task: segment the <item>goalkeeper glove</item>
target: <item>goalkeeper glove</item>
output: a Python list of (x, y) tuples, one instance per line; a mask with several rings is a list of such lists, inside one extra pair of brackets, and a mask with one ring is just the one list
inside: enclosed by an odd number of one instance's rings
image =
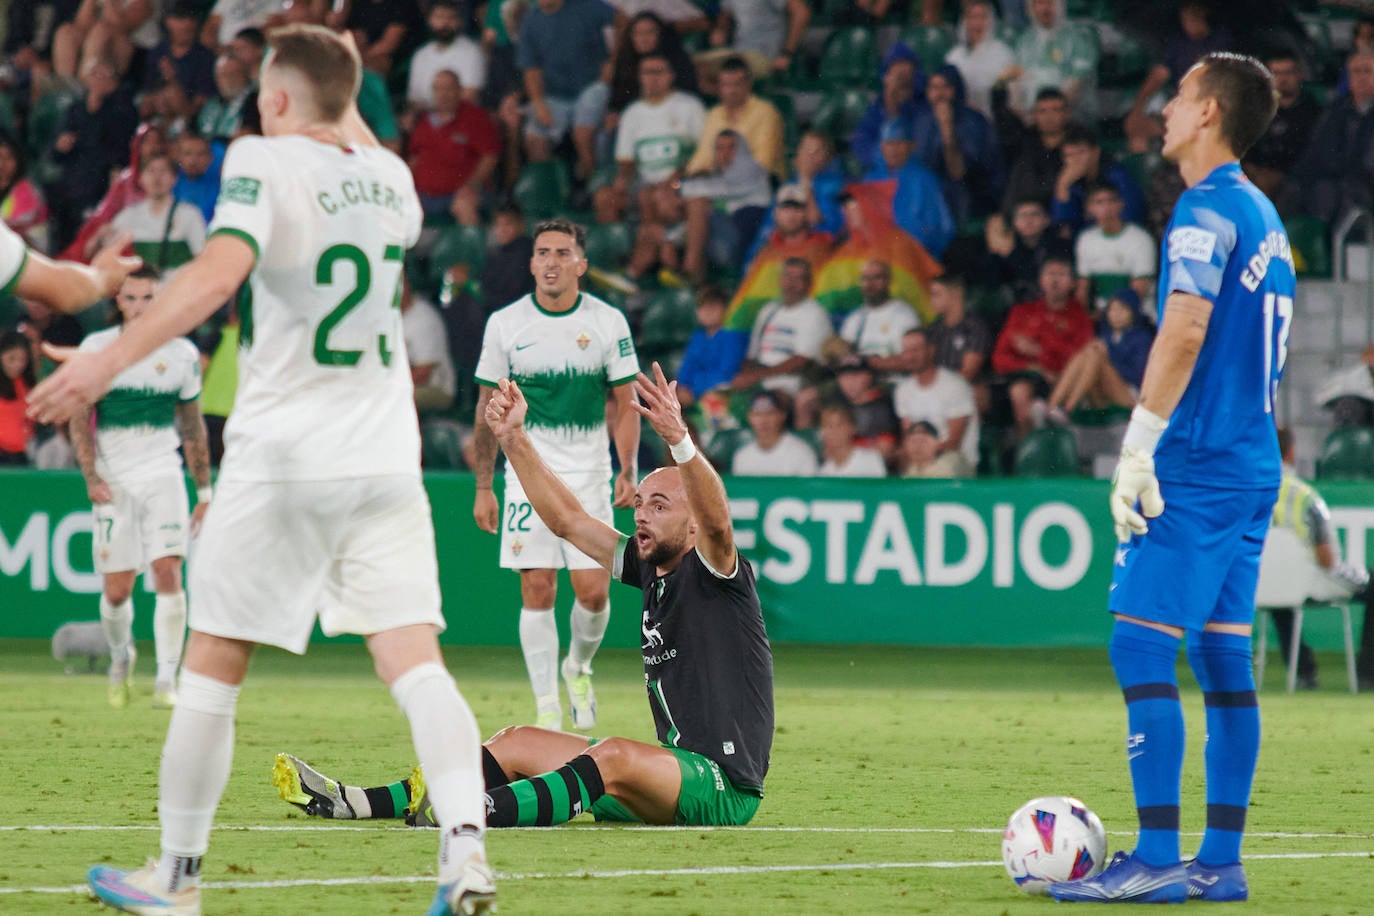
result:
[(1120, 543), (1128, 542), (1132, 534), (1145, 535), (1149, 529), (1145, 518), (1156, 518), (1164, 511), (1164, 505), (1154, 467), (1153, 454), (1168, 421), (1138, 405), (1132, 412), (1131, 421), (1125, 436), (1120, 458), (1114, 475), (1110, 503), (1116, 536)]

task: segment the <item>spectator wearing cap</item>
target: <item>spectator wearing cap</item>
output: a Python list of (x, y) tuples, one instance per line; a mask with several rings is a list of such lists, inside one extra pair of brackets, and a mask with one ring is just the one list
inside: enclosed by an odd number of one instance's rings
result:
[(1157, 270), (1157, 252), (1153, 237), (1141, 225), (1123, 220), (1124, 205), (1117, 186), (1108, 181), (1101, 181), (1089, 187), (1085, 199), (1086, 211), (1093, 222), (1079, 232), (1075, 245), (1075, 260), (1079, 277), (1077, 295), (1079, 301), (1105, 309), (1109, 292), (1124, 284), (1128, 285), (1141, 297), (1149, 296)]
[(1095, 133), (1080, 125), (1071, 125), (1066, 131), (1062, 144), (1062, 166), (1056, 177), (1050, 212), (1053, 222), (1068, 229), (1068, 237), (1072, 238), (1083, 227), (1092, 223), (1092, 216), (1085, 212), (1084, 204), (1088, 187), (1106, 181), (1118, 188), (1123, 205), (1123, 219), (1138, 224), (1144, 221), (1146, 209), (1144, 194), (1127, 169), (1118, 164), (1104, 166), (1101, 148)]
[[(780, 262), (791, 256), (808, 260), (814, 277), (827, 262), (834, 248), (834, 237), (829, 233), (812, 228), (809, 217), (811, 210), (807, 193), (799, 184), (787, 184), (778, 190), (769, 220), (772, 228), (763, 245), (756, 247), (751, 256), (749, 273), (753, 272), (757, 265)], [(742, 290), (750, 285), (750, 276), (741, 283)]]
[(728, 298), (723, 290), (715, 285), (705, 285), (697, 293), (696, 317), (698, 324), (687, 344), (677, 374), (677, 395), (684, 409), (691, 406), (703, 394), (714, 389), (728, 386), (740, 368), (749, 345), (749, 336), (741, 331), (723, 328)]
[(940, 181), (945, 200), (957, 223), (988, 215), (999, 206), (1005, 177), (1001, 149), (993, 126), (988, 119), (966, 103), (964, 82), (958, 68), (946, 63), (927, 78), (925, 89), (926, 106), (916, 114), (913, 123), (916, 156)]
[(907, 425), (902, 442), (902, 477), (912, 479), (943, 479), (972, 477), (975, 469), (962, 452), (955, 450), (942, 450), (940, 446), (940, 434), (935, 425), (925, 420), (920, 420)]
[(823, 345), (833, 332), (829, 314), (810, 294), (812, 281), (811, 265), (803, 258), (790, 258), (784, 262), (780, 272), (780, 297), (762, 307), (754, 323), (745, 360), (730, 386), (736, 390), (745, 390), (760, 385), (769, 390), (780, 390), (792, 397), (802, 388), (804, 374), (817, 368)]
[[(1090, 407), (1098, 409), (1111, 406), (1130, 408), (1136, 405), (1154, 333), (1148, 321), (1143, 315), (1140, 296), (1131, 287), (1122, 287), (1110, 296), (1099, 325), (1098, 336), (1071, 358), (1043, 407), (1048, 419), (1059, 425), (1068, 425), (1070, 413), (1086, 399)], [(1040, 419), (1041, 409), (1037, 404), (1036, 421)]]
[(1071, 258), (1052, 254), (1045, 259), (1040, 271), (1040, 298), (1013, 307), (993, 349), (992, 369), (1009, 380), (1007, 389), (1018, 434), (1023, 438), (1034, 426), (1033, 403), (1047, 396), (1072, 356), (1093, 337), (1092, 320), (1074, 295), (1075, 277)]
[(849, 407), (842, 403), (836, 402), (827, 405), (821, 409), (819, 429), (822, 461), (816, 476), (829, 477), (886, 477), (887, 469), (883, 456), (875, 449), (858, 445), (855, 440), (857, 431), (853, 414)]
[(980, 420), (972, 387), (958, 374), (935, 363), (933, 350), (924, 329), (913, 329), (903, 337), (905, 355), (911, 368), (909, 375), (893, 388), (893, 404), (898, 417), (906, 424), (921, 420), (929, 421), (940, 433), (939, 450), (961, 452), (972, 467), (977, 463)]
[[(795, 186), (803, 193), (808, 224), (816, 230), (837, 237), (844, 228), (840, 197), (848, 180), (841, 163), (834, 153), (833, 144), (828, 136), (821, 131), (809, 130), (801, 135), (793, 158), (794, 170), (784, 187)], [(774, 211), (770, 211), (760, 228), (747, 260), (752, 261), (772, 234), (774, 227)], [(781, 188), (776, 201), (782, 202)]]
[(738, 476), (786, 476), (811, 477), (816, 475), (818, 468), (817, 456), (810, 445), (789, 430), (788, 399), (778, 391), (763, 390), (752, 396), (747, 417), (754, 438), (738, 450), (733, 457), (731, 473)]
[(889, 389), (877, 383), (876, 375), (862, 357), (852, 354), (841, 360), (835, 369), (836, 387), (834, 400), (848, 409), (856, 427), (855, 442), (856, 446), (875, 449), (888, 464), (892, 464), (896, 456), (900, 423), (893, 406)]
[(925, 80), (919, 57), (907, 44), (899, 42), (891, 47), (881, 60), (881, 91), (879, 97), (872, 102), (853, 131), (850, 140), (850, 151), (865, 169), (877, 166), (882, 160), (881, 145), (884, 126), (893, 121), (914, 122), (917, 115), (925, 105), (924, 92)]
[(887, 122), (882, 129), (879, 162), (870, 168), (864, 177), (865, 181), (897, 180), (892, 206), (894, 219), (897, 225), (921, 243), (931, 255), (938, 259), (954, 235), (956, 227), (951, 212), (944, 199), (938, 178), (915, 155), (916, 147), (912, 125), (909, 121), (898, 119)]
[(891, 295), (891, 266), (880, 260), (872, 259), (863, 264), (859, 277), (859, 288), (862, 300), (860, 307), (849, 313), (841, 325), (839, 335), (858, 355), (865, 358), (872, 369), (882, 372), (902, 371), (905, 367), (901, 359), (904, 333), (920, 325), (920, 320), (912, 305)]

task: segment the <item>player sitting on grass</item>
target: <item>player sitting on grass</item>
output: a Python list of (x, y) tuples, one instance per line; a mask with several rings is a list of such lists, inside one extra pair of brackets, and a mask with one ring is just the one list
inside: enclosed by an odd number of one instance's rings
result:
[[(653, 383), (641, 373), (634, 386), (640, 401), (633, 406), (669, 445), (677, 466), (657, 469), (640, 483), (634, 502), (635, 534), (626, 536), (588, 514), (573, 494), (542, 462), (522, 428), (528, 404), (517, 385), (502, 378), (484, 414), (536, 511), (552, 531), (598, 561), (619, 581), (643, 590), (642, 649), (649, 698), (659, 745), (615, 737), (599, 740), (532, 726), (510, 726), (483, 746), (488, 827), (550, 826), (590, 810), (598, 819), (684, 825), (742, 825), (753, 817), (762, 796), (774, 726), (772, 662), (752, 569), (737, 553), (723, 482), (691, 443), (674, 390), (656, 364)], [(424, 824), (427, 806), (419, 780), (367, 789), (342, 785), (283, 753), (272, 770), (281, 797), (312, 815), (337, 818), (396, 817), (408, 806), (415, 808), (414, 822)]]

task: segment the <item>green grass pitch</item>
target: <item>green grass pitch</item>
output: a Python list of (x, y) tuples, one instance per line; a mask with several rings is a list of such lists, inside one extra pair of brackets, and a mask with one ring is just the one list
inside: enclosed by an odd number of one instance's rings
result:
[[(765, 802), (749, 828), (722, 830), (597, 827), (586, 818), (560, 828), (492, 832), (488, 850), (499, 875), (501, 913), (880, 913), (1027, 914), (1057, 911), (1055, 903), (1017, 891), (1000, 865), (1000, 832), (1010, 812), (1036, 794), (1077, 794), (1101, 815), (1115, 849), (1132, 844), (1134, 817), (1123, 747), (1124, 713), (1103, 651), (775, 647), (778, 726)], [(436, 834), (383, 822), (311, 821), (277, 799), (267, 779), (274, 752), (288, 750), (347, 780), (382, 783), (407, 774), (413, 755), (406, 725), (357, 645), (322, 645), (304, 659), (261, 650), (239, 704), (236, 757), (204, 868), (206, 914), (419, 914), (432, 897)], [(134, 704), (119, 714), (105, 707), (103, 676), (65, 676), (42, 642), (0, 641), (0, 692), (5, 740), (0, 743), (0, 912), (7, 915), (97, 912), (82, 888), (86, 867), (99, 861), (134, 867), (157, 850), (156, 777), (167, 714), (150, 709), (151, 645), (143, 647)], [(1278, 914), (1366, 914), (1374, 897), (1374, 696), (1344, 693), (1340, 658), (1322, 657), (1324, 689), (1284, 696), (1281, 664), (1271, 664), (1262, 698), (1264, 741), (1246, 849), (1253, 899), (1241, 911)], [(515, 649), (447, 649), (447, 660), (486, 734), (533, 715), (523, 665)], [(636, 652), (605, 652), (597, 659), (600, 733), (654, 740)], [(1195, 848), (1205, 812), (1201, 791), (1202, 707), (1185, 665), (1180, 669), (1190, 730), (1184, 796), (1184, 854)]]

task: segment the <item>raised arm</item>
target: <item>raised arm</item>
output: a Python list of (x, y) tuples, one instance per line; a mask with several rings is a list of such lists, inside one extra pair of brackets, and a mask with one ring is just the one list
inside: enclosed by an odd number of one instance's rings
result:
[(75, 354), (30, 394), (29, 414), (42, 422), (66, 422), (81, 408), (94, 404), (105, 392), (116, 375), (164, 343), (195, 328), (232, 297), (251, 271), (257, 257), (253, 246), (236, 235), (219, 234), (210, 239), (201, 255), (180, 269), (159, 294), (140, 320), (130, 325), (111, 345), (97, 352)]
[(516, 382), (504, 378), (499, 381), (499, 388), (491, 393), (484, 410), (485, 420), (518, 478), (536, 514), (555, 536), (568, 541), (609, 571), (613, 567), (616, 551), (622, 538), (618, 531), (587, 513), (574, 493), (544, 464), (524, 430), (523, 423), (528, 406)]
[(652, 368), (655, 377), (651, 380), (642, 372), (633, 384), (639, 401), (633, 402), (633, 409), (648, 419), (655, 431), (672, 449), (697, 528), (696, 545), (702, 556), (712, 568), (724, 574), (734, 574), (737, 559), (727, 495), (722, 480), (702, 454), (696, 450), (682, 416), (676, 392), (677, 382), (668, 382), (659, 364), (655, 362)]

